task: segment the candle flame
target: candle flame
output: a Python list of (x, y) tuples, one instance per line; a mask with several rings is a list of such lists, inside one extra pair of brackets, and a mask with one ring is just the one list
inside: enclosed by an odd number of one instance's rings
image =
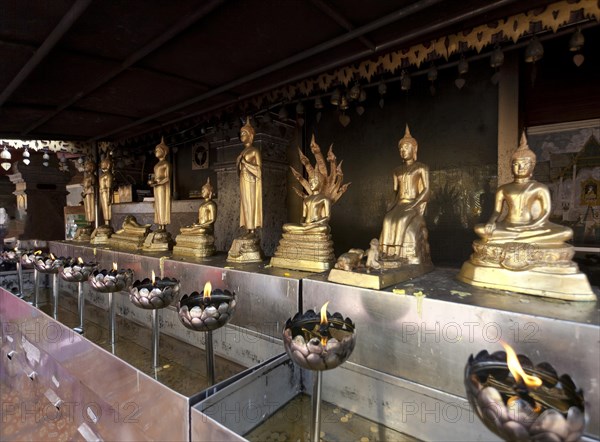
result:
[(533, 388), (539, 388), (542, 384), (542, 380), (536, 376), (528, 375), (523, 369), (513, 348), (504, 342), (500, 341), (506, 352), (507, 356), (507, 363), (510, 371), (513, 376), (517, 382), (523, 381), (526, 386)]
[(56, 259), (54, 255), (51, 253), (50, 252), (50, 257), (53, 261), (54, 260)]
[(155, 283), (155, 273), (153, 269), (152, 271), (152, 276), (151, 278), (153, 286)]
[(81, 266), (84, 262), (83, 259), (80, 257), (78, 257), (77, 261)]
[[(327, 307), (329, 303), (329, 301), (327, 301), (322, 307), (320, 311), (320, 322), (321, 326), (326, 326), (328, 325), (327, 314)], [(327, 337), (322, 335), (321, 339), (321, 343), (324, 347), (325, 346), (327, 342)]]
[(212, 285), (209, 280), (205, 285), (204, 288), (203, 295), (203, 299), (210, 299), (211, 294), (212, 290)]
[(118, 266), (117, 262), (113, 262), (113, 270), (116, 271), (118, 270)]

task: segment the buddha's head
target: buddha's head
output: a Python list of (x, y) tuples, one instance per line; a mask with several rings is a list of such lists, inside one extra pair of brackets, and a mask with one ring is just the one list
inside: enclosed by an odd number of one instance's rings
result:
[(210, 178), (207, 178), (207, 182), (202, 186), (201, 190), (201, 194), (204, 199), (208, 199), (212, 198), (213, 192), (213, 187), (210, 182)]
[(169, 152), (169, 149), (164, 140), (163, 136), (160, 143), (155, 147), (155, 156), (160, 159), (165, 159)]
[(409, 160), (416, 161), (417, 157), (418, 144), (415, 138), (411, 137), (410, 131), (408, 125), (406, 125), (405, 134), (403, 138), (399, 140), (398, 146), (400, 153), (401, 158), (405, 161)]
[(536, 155), (528, 146), (526, 137), (524, 132), (523, 132), (519, 146), (512, 156), (512, 171), (515, 178), (518, 179), (528, 178), (532, 176), (536, 163)]
[(315, 169), (311, 175), (310, 175), (308, 183), (311, 190), (315, 194), (319, 192), (322, 188), (324, 181), (322, 174)]
[(247, 117), (246, 124), (241, 128), (240, 133), (240, 140), (246, 145), (252, 144), (255, 134), (255, 130), (251, 124), (250, 123), (250, 119), (251, 118)]

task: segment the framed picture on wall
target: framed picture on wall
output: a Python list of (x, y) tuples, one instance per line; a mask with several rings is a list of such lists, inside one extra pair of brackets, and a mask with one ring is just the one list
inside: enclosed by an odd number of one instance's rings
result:
[(574, 244), (600, 244), (600, 119), (593, 119), (531, 127), (527, 129), (529, 147), (536, 153), (537, 161), (535, 179), (548, 185), (552, 196), (552, 221), (569, 226), (574, 229)]
[(192, 145), (192, 170), (196, 170), (207, 169), (209, 164), (209, 142), (199, 142)]

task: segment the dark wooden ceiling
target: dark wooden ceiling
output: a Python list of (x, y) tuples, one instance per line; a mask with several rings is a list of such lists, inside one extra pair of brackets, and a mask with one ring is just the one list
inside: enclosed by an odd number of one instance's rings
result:
[(28, 139), (119, 140), (155, 130), (194, 115), (227, 106), (273, 88), (387, 51), (497, 20), (552, 2), (505, 0), (395, 0), (180, 0), (174, 1), (150, 0), (0, 0), (0, 137)]

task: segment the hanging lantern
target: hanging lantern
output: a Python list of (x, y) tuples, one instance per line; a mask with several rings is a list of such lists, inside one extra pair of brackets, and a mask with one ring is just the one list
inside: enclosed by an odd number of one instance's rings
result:
[(26, 147), (22, 155), (23, 159), (22, 160), (25, 165), (29, 165), (30, 163), (30, 154), (27, 148)]
[(48, 153), (46, 151), (43, 155), (43, 166), (48, 167), (49, 165), (49, 161), (50, 157)]
[(525, 62), (530, 63), (534, 63), (538, 61), (543, 57), (544, 51), (543, 47), (540, 41), (534, 36), (526, 48), (525, 53)]
[(0, 153), (0, 157), (1, 161), (0, 165), (6, 172), (10, 169), (12, 165), (10, 161), (12, 157), (10, 152), (7, 150), (6, 145)]
[(403, 71), (401, 75), (401, 90), (406, 91), (410, 90), (411, 86), (411, 79), (410, 74), (409, 74), (405, 71)]
[(339, 88), (336, 88), (333, 92), (330, 99), (330, 103), (335, 106), (338, 106), (340, 102), (340, 97), (341, 93)]

